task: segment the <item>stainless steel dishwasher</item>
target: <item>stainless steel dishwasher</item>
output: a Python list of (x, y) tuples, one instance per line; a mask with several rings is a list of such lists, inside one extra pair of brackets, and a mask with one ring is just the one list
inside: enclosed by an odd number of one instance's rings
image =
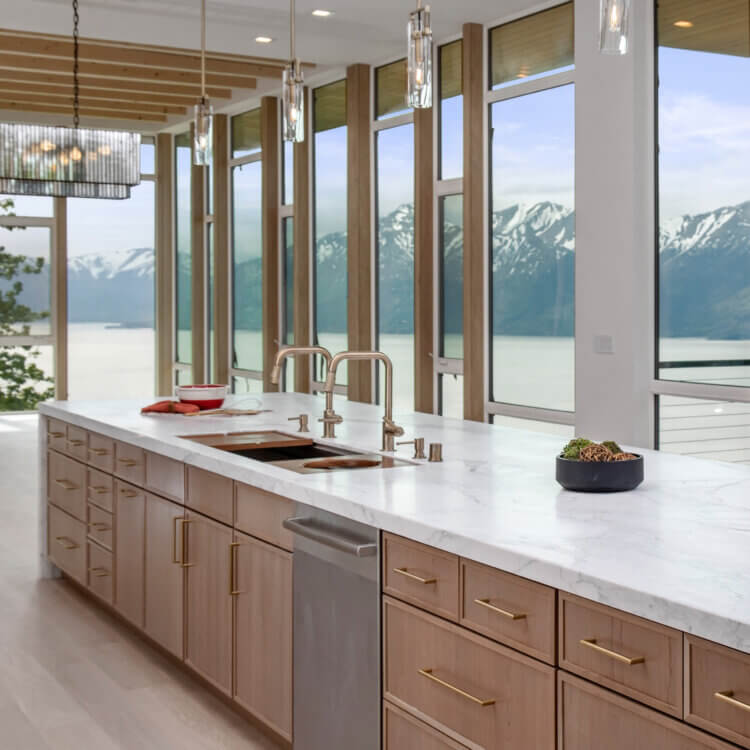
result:
[(379, 534), (377, 529), (308, 506), (297, 505), (295, 517), (284, 520), (283, 525), (296, 535), (293, 563), (294, 745), (295, 750), (379, 750), (381, 741), (380, 576)]

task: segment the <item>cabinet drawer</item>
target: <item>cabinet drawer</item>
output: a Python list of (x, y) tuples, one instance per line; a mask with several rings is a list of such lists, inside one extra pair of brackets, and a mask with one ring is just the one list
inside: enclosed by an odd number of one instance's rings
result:
[(106, 601), (111, 604), (113, 600), (113, 560), (112, 553), (105, 550), (98, 546), (92, 542), (88, 542), (88, 588), (95, 594)]
[(70, 455), (81, 461), (86, 461), (88, 456), (88, 435), (86, 431), (72, 425), (68, 425), (67, 430), (67, 435), (66, 452)]
[(54, 452), (48, 452), (48, 500), (83, 522), (85, 520), (86, 506), (86, 470), (85, 466), (71, 459)]
[(685, 717), (687, 721), (728, 739), (746, 748), (750, 748), (750, 656), (710, 642), (687, 635), (685, 642), (686, 652), (685, 664), (686, 668)]
[(114, 468), (114, 474), (118, 477), (139, 486), (143, 486), (145, 482), (145, 458), (144, 451), (138, 447), (115, 441), (114, 448), (115, 461)]
[(185, 468), (183, 463), (157, 454), (146, 452), (145, 457), (146, 470), (145, 475), (145, 485), (148, 490), (180, 503), (184, 502), (185, 490)]
[(458, 603), (459, 560), (457, 556), (387, 533), (383, 537), (383, 590), (387, 593), (453, 620), (458, 620)]
[(89, 468), (87, 471), (87, 496), (88, 502), (110, 512), (113, 510), (114, 483), (113, 477), (98, 470)]
[(396, 600), (384, 598), (385, 659), (384, 696), (404, 709), (422, 717), (436, 728), (462, 743), (483, 748), (533, 748), (537, 750), (553, 750), (555, 745), (555, 672), (553, 668)]
[(675, 716), (682, 717), (683, 666), (682, 661), (682, 633), (662, 625), (560, 592), (560, 629), (559, 652), (561, 667)]
[(50, 560), (63, 571), (84, 585), (86, 581), (86, 530), (84, 524), (68, 515), (53, 505), (48, 505), (48, 555)]
[(192, 509), (214, 519), (230, 525), (233, 523), (233, 480), (192, 466), (187, 466), (187, 494), (185, 504)]
[(457, 743), (428, 725), (411, 716), (407, 713), (384, 701), (383, 728), (383, 736), (384, 750), (465, 750), (464, 746)]
[(94, 505), (88, 504), (88, 537), (107, 549), (112, 551), (113, 529), (113, 519), (111, 513), (103, 510)]
[(109, 473), (113, 473), (114, 469), (114, 441), (110, 439), (93, 433), (89, 433), (88, 453), (87, 460), (88, 464)]
[(59, 420), (47, 418), (47, 441), (48, 447), (58, 451), (65, 452), (67, 448), (66, 444), (67, 438), (67, 424)]
[(559, 672), (558, 703), (558, 750), (632, 750), (637, 747), (646, 750), (732, 750), (729, 745), (689, 726), (575, 677)]
[(282, 527), (283, 520), (294, 515), (294, 503), (288, 499), (241, 483), (235, 483), (236, 503), (236, 510), (235, 527), (241, 531), (288, 550), (293, 550), (293, 534)]
[(556, 620), (556, 591), (551, 588), (508, 573), (461, 559), (461, 586), (462, 596), (460, 616), (461, 624), (552, 664), (555, 664)]

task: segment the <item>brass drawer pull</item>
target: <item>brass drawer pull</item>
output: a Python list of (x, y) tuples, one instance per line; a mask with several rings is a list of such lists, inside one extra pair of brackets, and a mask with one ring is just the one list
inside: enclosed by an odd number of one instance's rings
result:
[(714, 697), (728, 704), (745, 711), (750, 712), (750, 704), (748, 704), (735, 698), (733, 690), (729, 690), (725, 691), (714, 692)]
[(112, 526), (104, 522), (92, 522), (88, 523), (88, 527), (93, 529), (97, 531), (112, 531)]
[(111, 491), (109, 487), (103, 486), (89, 486), (88, 488), (90, 492), (98, 495), (105, 494), (109, 494)]
[(517, 620), (524, 619), (527, 617), (526, 613), (514, 613), (491, 604), (489, 597), (484, 599), (474, 599), (474, 603), (512, 620)]
[(408, 569), (404, 567), (405, 568), (393, 568), (393, 572), (425, 585), (429, 584), (433, 584), (437, 582), (437, 578), (424, 578), (408, 571)]
[(97, 456), (104, 456), (109, 455), (109, 451), (105, 449), (101, 448), (89, 448), (89, 452)]
[(74, 447), (79, 447), (84, 445), (86, 441), (85, 440), (77, 439), (71, 439), (67, 442)]
[(65, 432), (54, 431), (53, 432), (49, 432), (49, 436), (53, 438), (61, 438), (65, 436)]
[(236, 543), (230, 543), (229, 548), (229, 596), (235, 596), (245, 592), (235, 589), (234, 571), (236, 566), (235, 561), (235, 550), (242, 544), (234, 542)]
[(56, 479), (54, 483), (61, 487), (67, 491), (71, 491), (79, 489), (78, 486), (69, 480), (65, 479)]
[(101, 567), (88, 568), (88, 571), (96, 577), (106, 577), (110, 575), (110, 571), (105, 568)]
[(59, 536), (54, 538), (63, 548), (67, 550), (71, 550), (78, 549), (80, 545), (76, 543), (67, 536)]
[(578, 642), (584, 646), (592, 649), (611, 658), (628, 665), (637, 665), (645, 662), (645, 657), (629, 657), (598, 645), (595, 638), (591, 638), (589, 639), (582, 639)]
[(188, 548), (188, 539), (186, 527), (193, 522), (192, 520), (178, 519), (178, 521), (182, 523), (181, 531), (182, 551), (182, 558), (179, 565), (183, 568), (193, 567), (196, 564), (187, 562), (185, 559)]
[(131, 498), (138, 496), (140, 493), (137, 492), (137, 491), (124, 488), (120, 488), (120, 493), (126, 497)]
[(463, 690), (435, 676), (432, 668), (418, 669), (419, 674), (442, 686), (463, 697), (483, 707), (490, 706), (495, 704), (495, 699), (484, 699), (478, 698)]
[(177, 556), (177, 525), (179, 521), (183, 520), (179, 516), (175, 516), (173, 519), (172, 550), (172, 561), (175, 565), (181, 563)]
[(134, 467), (138, 465), (137, 461), (133, 459), (124, 458), (120, 458), (119, 457), (118, 462), (122, 464), (126, 467)]

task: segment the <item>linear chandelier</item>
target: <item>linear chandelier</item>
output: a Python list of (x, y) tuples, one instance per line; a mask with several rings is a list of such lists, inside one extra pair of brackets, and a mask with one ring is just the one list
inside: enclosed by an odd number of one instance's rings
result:
[(414, 108), (430, 108), (432, 104), (432, 36), (429, 6), (423, 7), (422, 0), (418, 0), (417, 8), (409, 14), (407, 30), (408, 46), (408, 105)]
[(295, 55), (295, 0), (290, 0), (290, 63), (283, 69), (282, 82), (282, 100), (283, 140), (293, 142), (303, 142), (305, 137), (303, 84), (304, 80), (300, 61)]
[(201, 0), (201, 96), (194, 109), (193, 140), (193, 163), (198, 166), (209, 166), (212, 160), (213, 134), (213, 108), (206, 94), (206, 73), (205, 69), (206, 35), (206, 0)]
[(0, 193), (21, 195), (121, 199), (130, 198), (130, 188), (140, 182), (140, 134), (130, 132), (79, 128), (79, 89), (78, 0), (73, 0), (73, 128), (19, 123), (0, 123)]

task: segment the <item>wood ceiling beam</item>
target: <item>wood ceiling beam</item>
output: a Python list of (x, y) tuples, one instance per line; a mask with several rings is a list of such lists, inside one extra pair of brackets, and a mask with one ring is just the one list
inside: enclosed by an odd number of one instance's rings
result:
[[(123, 112), (136, 111), (146, 113), (154, 113), (168, 115), (172, 114), (185, 115), (188, 107), (181, 106), (146, 103), (142, 102), (138, 103), (123, 100), (97, 99), (90, 99), (84, 96), (79, 98), (79, 107), (84, 108), (89, 107), (93, 108), (117, 110)], [(73, 103), (73, 95), (69, 92), (63, 95), (40, 94), (17, 92), (11, 92), (6, 94), (0, 93), (0, 108), (7, 102), (47, 105), (58, 107), (67, 107), (72, 113)]]
[[(195, 72), (110, 63), (81, 61), (79, 65), (79, 74), (107, 79), (116, 79), (135, 80), (145, 82), (167, 82), (171, 83), (199, 85), (201, 81), (200, 73)], [(60, 60), (33, 55), (2, 52), (0, 56), (0, 67), (25, 70), (55, 72), (60, 71)], [(253, 89), (257, 87), (257, 78), (250, 76), (241, 76), (206, 73), (206, 85)]]
[[(79, 76), (79, 83), (82, 88), (94, 88), (99, 90), (127, 92), (138, 92), (169, 95), (171, 94), (188, 95), (196, 98), (200, 96), (200, 85), (136, 81), (121, 79), (106, 79), (87, 76)], [(64, 74), (3, 68), (0, 64), (0, 83), (7, 82), (31, 82), (66, 86), (72, 90), (72, 72)], [(207, 94), (213, 99), (231, 99), (231, 88), (207, 86)]]
[[(167, 122), (167, 115), (134, 111), (122, 111), (88, 107), (79, 109), (81, 116), (85, 116), (140, 121)], [(0, 105), (0, 109), (21, 112), (34, 112), (65, 116), (72, 119), (71, 106), (58, 106), (34, 104), (10, 101), (3, 101)]]
[[(121, 100), (134, 104), (137, 110), (139, 103), (147, 103), (160, 104), (166, 106), (193, 106), (196, 102), (196, 96), (182, 95), (167, 93), (153, 93), (125, 91), (110, 89), (99, 89), (80, 86), (80, 95), (89, 99), (106, 100)], [(12, 98), (20, 93), (29, 94), (72, 97), (72, 84), (40, 84), (27, 82), (5, 81), (0, 80), (0, 102), (4, 98)]]

